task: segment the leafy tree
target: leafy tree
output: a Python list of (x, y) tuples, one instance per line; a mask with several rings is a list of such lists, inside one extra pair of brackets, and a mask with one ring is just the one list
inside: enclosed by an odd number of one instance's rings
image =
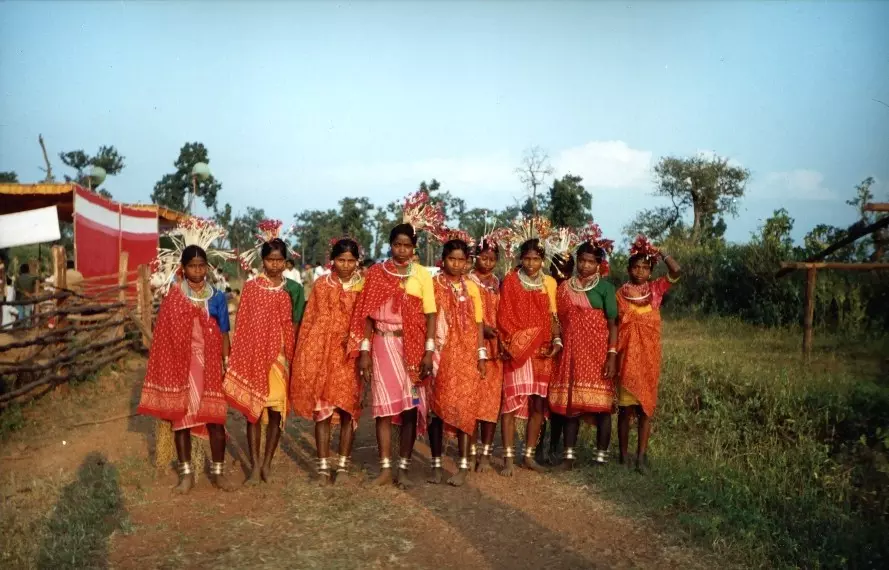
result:
[(384, 207), (378, 207), (374, 212), (372, 219), (372, 223), (374, 228), (373, 251), (372, 255), (373, 259), (379, 260), (388, 250), (388, 236), (389, 232), (400, 220), (401, 205), (397, 202), (393, 201)]
[(689, 238), (692, 243), (701, 243), (708, 225), (717, 227), (717, 218), (737, 214), (737, 200), (743, 197), (750, 172), (744, 168), (730, 165), (728, 158), (697, 156), (687, 158), (663, 157), (654, 169), (657, 180), (656, 195), (671, 198), (673, 213), (667, 208), (657, 208), (638, 220), (653, 225), (652, 229), (669, 228), (678, 222), (684, 212), (691, 208), (693, 217)]
[[(194, 189), (194, 182), (191, 172), (195, 164), (202, 162), (209, 164), (209, 155), (205, 146), (201, 142), (185, 143), (181, 149), (178, 157), (174, 164), (176, 171), (165, 175), (155, 184), (151, 197), (153, 203), (179, 211), (185, 211), (189, 206), (186, 199)], [(222, 189), (222, 184), (211, 175), (207, 180), (202, 181), (198, 179), (196, 187), (196, 197), (200, 197), (207, 208), (217, 212), (217, 195)]]
[(19, 181), (16, 172), (12, 171), (0, 171), (0, 183), (18, 183)]
[(96, 190), (100, 184), (92, 184), (88, 177), (87, 167), (98, 166), (104, 169), (108, 176), (118, 175), (125, 167), (124, 158), (113, 145), (101, 145), (95, 155), (89, 156), (82, 149), (59, 153), (60, 160), (67, 166), (74, 169), (76, 173), (74, 177), (65, 175), (66, 182), (73, 182), (92, 189), (109, 200), (112, 196), (106, 189)]
[(592, 196), (581, 183), (583, 179), (576, 175), (566, 174), (559, 180), (554, 180), (549, 192), (548, 211), (553, 226), (579, 228), (589, 221), (591, 217)]
[[(847, 230), (827, 224), (818, 224), (805, 236), (803, 240), (805, 256), (808, 257), (818, 254), (829, 246), (839, 241), (848, 235)], [(830, 257), (835, 260), (846, 261), (852, 261), (855, 257), (855, 249), (854, 245), (850, 245), (832, 254)]]
[(311, 210), (302, 212), (296, 215), (296, 220), (299, 227), (298, 238), (298, 246), (304, 262), (319, 264), (326, 262), (328, 256), (329, 240), (342, 234), (337, 210), (330, 209), (328, 210)]
[(684, 237), (687, 232), (677, 210), (671, 207), (657, 207), (639, 211), (634, 218), (623, 229), (624, 235), (631, 240), (641, 233), (656, 242), (661, 242), (672, 232), (680, 234)]
[(754, 242), (762, 243), (781, 251), (789, 251), (793, 246), (793, 242), (791, 234), (794, 224), (794, 219), (789, 216), (789, 213), (784, 207), (774, 211), (772, 216), (766, 219), (760, 229), (760, 234), (754, 237)]

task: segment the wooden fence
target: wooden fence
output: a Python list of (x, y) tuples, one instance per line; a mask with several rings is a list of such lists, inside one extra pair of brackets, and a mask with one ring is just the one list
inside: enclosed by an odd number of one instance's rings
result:
[(121, 253), (118, 274), (88, 278), (69, 289), (66, 280), (66, 258), (64, 248), (56, 245), (53, 249), (54, 284), (33, 298), (16, 300), (12, 305), (33, 307), (33, 314), (0, 332), (0, 410), (14, 402), (21, 403), (48, 393), (61, 384), (88, 377), (140, 347), (150, 345), (152, 321), (155, 310), (150, 287), (150, 269), (142, 265), (135, 271), (127, 271), (128, 253)]

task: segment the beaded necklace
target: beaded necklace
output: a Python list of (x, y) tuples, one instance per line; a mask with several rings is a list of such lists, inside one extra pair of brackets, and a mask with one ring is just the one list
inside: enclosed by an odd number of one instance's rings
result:
[(585, 286), (582, 285), (582, 280), (577, 277), (577, 276), (570, 278), (568, 284), (571, 289), (577, 292), (587, 292), (595, 288), (599, 284), (600, 278), (599, 273), (596, 273), (591, 279), (589, 284)]
[[(518, 277), (523, 286), (527, 290), (540, 290), (544, 285), (543, 274), (539, 271), (535, 277), (527, 276), (523, 268), (520, 268), (517, 272)], [(534, 279), (531, 281), (526, 279)]]

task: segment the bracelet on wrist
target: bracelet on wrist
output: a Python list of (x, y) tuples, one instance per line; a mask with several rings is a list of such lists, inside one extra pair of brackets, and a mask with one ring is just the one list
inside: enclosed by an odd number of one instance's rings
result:
[(434, 352), (435, 350), (435, 341), (436, 340), (427, 338), (425, 342), (425, 351), (430, 352)]
[(371, 342), (369, 339), (365, 338), (360, 342), (359, 351), (364, 352), (369, 352), (371, 348)]

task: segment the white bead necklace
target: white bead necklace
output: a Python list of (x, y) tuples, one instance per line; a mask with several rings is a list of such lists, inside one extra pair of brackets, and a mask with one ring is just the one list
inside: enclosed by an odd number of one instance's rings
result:
[(569, 287), (573, 290), (577, 292), (586, 292), (591, 290), (597, 286), (600, 280), (600, 276), (598, 272), (593, 277), (590, 282), (587, 286), (583, 286), (581, 281), (576, 276), (569, 279)]
[[(536, 276), (537, 277), (532, 278), (526, 275), (524, 269), (520, 269), (517, 273), (518, 277), (520, 281), (526, 289), (532, 289), (530, 290), (541, 289), (543, 286), (543, 276), (539, 271)], [(529, 281), (524, 278), (526, 277), (529, 279), (534, 279), (533, 281)]]

